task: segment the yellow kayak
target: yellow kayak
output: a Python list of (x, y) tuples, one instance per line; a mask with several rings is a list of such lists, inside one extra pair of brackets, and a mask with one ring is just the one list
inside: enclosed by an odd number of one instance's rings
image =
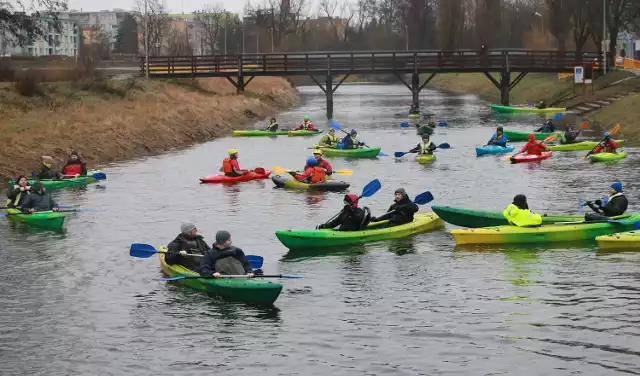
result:
[(599, 236), (595, 238), (598, 244), (601, 249), (617, 249), (640, 250), (640, 231), (635, 230), (633, 231), (624, 232), (607, 235)]

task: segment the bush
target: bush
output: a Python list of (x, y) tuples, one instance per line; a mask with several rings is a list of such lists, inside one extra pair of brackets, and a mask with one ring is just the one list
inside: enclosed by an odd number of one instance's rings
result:
[(0, 82), (10, 82), (14, 81), (15, 71), (11, 63), (7, 61), (0, 59)]
[(16, 77), (14, 84), (15, 89), (20, 95), (28, 97), (43, 96), (44, 92), (40, 83), (38, 76), (34, 74), (23, 74)]

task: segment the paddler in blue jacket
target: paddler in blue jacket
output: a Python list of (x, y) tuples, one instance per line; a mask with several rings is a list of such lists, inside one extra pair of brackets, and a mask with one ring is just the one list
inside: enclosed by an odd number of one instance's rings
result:
[(496, 133), (491, 137), (486, 146), (490, 146), (493, 145), (497, 146), (506, 147), (507, 141), (508, 141), (506, 135), (504, 135), (502, 126), (498, 126), (500, 127), (497, 127)]

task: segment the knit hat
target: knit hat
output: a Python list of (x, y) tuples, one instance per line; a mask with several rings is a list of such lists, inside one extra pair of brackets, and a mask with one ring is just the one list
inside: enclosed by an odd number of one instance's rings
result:
[(623, 188), (623, 186), (621, 182), (616, 182), (612, 184), (611, 187), (613, 189), (617, 192), (619, 193), (622, 192)]
[(224, 243), (229, 240), (230, 240), (231, 236), (231, 235), (228, 231), (222, 230), (221, 230), (216, 233), (216, 244), (218, 244), (220, 245)]
[(399, 188), (397, 189), (396, 189), (394, 193), (396, 194), (398, 193), (402, 194), (404, 198), (407, 198), (408, 196), (408, 194), (407, 194), (405, 189), (403, 188)]
[(37, 192), (44, 188), (45, 188), (44, 184), (38, 181), (39, 182), (34, 183), (32, 187), (30, 188), (35, 192)]
[(349, 205), (354, 209), (358, 207), (359, 196), (355, 194), (351, 193), (345, 195), (344, 200), (345, 201), (351, 204)]
[(196, 226), (192, 223), (188, 222), (181, 224), (181, 232), (184, 234), (188, 234), (192, 231), (196, 229)]

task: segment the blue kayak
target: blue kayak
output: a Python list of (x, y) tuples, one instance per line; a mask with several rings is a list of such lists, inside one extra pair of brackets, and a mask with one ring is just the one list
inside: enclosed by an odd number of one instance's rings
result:
[(488, 146), (484, 146), (475, 148), (477, 156), (480, 156), (490, 154), (494, 154), (494, 155), (507, 153), (511, 152), (516, 148), (513, 146), (509, 146), (503, 147), (494, 145), (490, 145)]

